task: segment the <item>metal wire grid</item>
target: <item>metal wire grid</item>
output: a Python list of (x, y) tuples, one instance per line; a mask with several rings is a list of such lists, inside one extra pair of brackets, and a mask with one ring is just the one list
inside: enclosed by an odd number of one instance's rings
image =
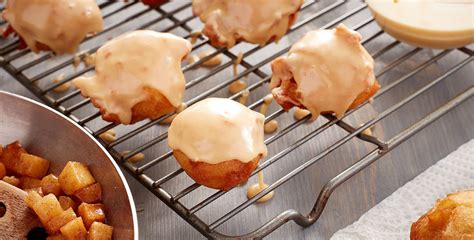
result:
[[(133, 148), (129, 153), (121, 154), (119, 148), (121, 144), (152, 128), (172, 114), (129, 128), (116, 140), (110, 143), (103, 142), (98, 136), (108, 130), (119, 126), (101, 121), (99, 112), (95, 110), (82, 117), (78, 116), (84, 108), (92, 108), (89, 100), (81, 97), (78, 90), (72, 90), (62, 95), (53, 93), (53, 89), (83, 74), (93, 71), (93, 66), (79, 68), (57, 83), (39, 84), (44, 80), (59, 72), (67, 70), (75, 60), (71, 57), (63, 57), (59, 63), (54, 62), (47, 67), (41, 67), (40, 72), (30, 76), (28, 71), (44, 63), (59, 58), (47, 52), (32, 58), (29, 49), (17, 50), (20, 43), (16, 40), (9, 40), (1, 46), (0, 53), (3, 58), (1, 62), (3, 68), (46, 103), (72, 118), (97, 138), (110, 152), (116, 160), (146, 187), (206, 237), (215, 238), (231, 237), (215, 229), (254, 203), (261, 197), (272, 191), (350, 140), (356, 138), (372, 144), (373, 148), (362, 158), (340, 173), (325, 184), (311, 212), (305, 215), (293, 210), (284, 211), (254, 231), (237, 237), (250, 238), (259, 238), (265, 236), (290, 220), (302, 226), (309, 226), (319, 218), (332, 192), (341, 184), (450, 110), (474, 95), (474, 86), (469, 86), (461, 93), (405, 130), (388, 140), (383, 140), (363, 133), (363, 131), (385, 118), (471, 62), (474, 56), (473, 51), (468, 48), (441, 51), (409, 72), (385, 85), (373, 98), (376, 99), (454, 51), (461, 53), (465, 56), (460, 62), (398, 103), (388, 108), (361, 126), (355, 127), (348, 123), (346, 118), (368, 104), (367, 102), (346, 113), (345, 117), (339, 120), (330, 115), (322, 116), (327, 120), (318, 127), (262, 162), (251, 176), (265, 169), (305, 143), (331, 127), (336, 126), (345, 131), (346, 135), (274, 182), (266, 189), (254, 197), (244, 202), (211, 222), (207, 222), (196, 215), (198, 212), (227, 193), (219, 190), (193, 206), (188, 207), (180, 201), (201, 187), (197, 184), (191, 184), (175, 194), (169, 192), (162, 186), (183, 173), (183, 169), (178, 169), (156, 178), (146, 173), (151, 169), (155, 168), (172, 158), (171, 150), (139, 165), (126, 160), (136, 154), (164, 143), (167, 136), (166, 130), (154, 134), (151, 140)], [(183, 30), (180, 35), (189, 39), (194, 28), (189, 25), (196, 18), (189, 14), (184, 17), (177, 16), (183, 12), (190, 12), (190, 3), (175, 3), (154, 9), (141, 6), (136, 2), (123, 3), (110, 1), (100, 2), (105, 21), (133, 8), (137, 9), (132, 14), (114, 21), (107, 26), (103, 32), (87, 38), (85, 42), (93, 40), (147, 14), (155, 16), (140, 22), (133, 29), (145, 29), (166, 21), (170, 24), (160, 31), (172, 31)], [(244, 59), (239, 67), (244, 69), (239, 74), (200, 92), (187, 101), (188, 106), (217, 93), (234, 81), (251, 74), (259, 79), (248, 86), (248, 90), (252, 93), (269, 82), (270, 76), (263, 70), (272, 60), (288, 51), (290, 45), (254, 64), (245, 60), (265, 47), (253, 46), (243, 52)], [(329, 13), (348, 4), (346, 1), (337, 1), (301, 19), (288, 31), (290, 33), (318, 19), (331, 19), (320, 28), (331, 28), (368, 9), (363, 2), (351, 8), (343, 15), (331, 17)], [(199, 71), (197, 67), (207, 60), (221, 53), (229, 60), (186, 82), (187, 91), (207, 80), (208, 81), (222, 72), (229, 70), (237, 56), (232, 51), (221, 48), (213, 51), (210, 55), (183, 67), (183, 72)], [(291, 123), (264, 140), (268, 146), (308, 121), (308, 117)], [(415, 48), (385, 66), (375, 74), (379, 78), (420, 52), (421, 48)], [(372, 53), (375, 60), (401, 43), (395, 40)], [(361, 30), (374, 22), (371, 16), (350, 27), (356, 30)], [(382, 35), (383, 31), (379, 29), (365, 37), (362, 44), (367, 44)], [(203, 37), (193, 46), (193, 51), (210, 46), (208, 40)], [(285, 113), (281, 108), (266, 116), (266, 122), (276, 118)], [(263, 102), (263, 95), (248, 106), (256, 110)], [(302, 11), (319, 4), (315, 1), (308, 1), (302, 7)], [(82, 49), (90, 53), (95, 52), (100, 45)], [(95, 129), (87, 124), (94, 121), (99, 122), (99, 127)], [(229, 97), (236, 100), (241, 96), (242, 92)], [(19, 64), (14, 64), (23, 58), (28, 59)]]

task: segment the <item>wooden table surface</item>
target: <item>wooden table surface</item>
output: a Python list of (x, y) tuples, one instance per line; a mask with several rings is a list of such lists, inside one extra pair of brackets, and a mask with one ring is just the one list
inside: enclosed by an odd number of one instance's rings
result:
[[(292, 222), (287, 223), (269, 235), (268, 239), (328, 239), (334, 232), (358, 219), (361, 215), (408, 181), (461, 145), (474, 137), (474, 99), (471, 98), (454, 109), (339, 187), (332, 195), (320, 219), (309, 228), (302, 228)], [(263, 204), (254, 204), (217, 229), (221, 232), (232, 235), (250, 232), (283, 211), (289, 209), (294, 209), (306, 214), (310, 211), (321, 188), (326, 182), (375, 147), (375, 146), (354, 138), (277, 189), (273, 200)], [(474, 84), (474, 64), (471, 60), (467, 65), (403, 107), (376, 124), (372, 134), (382, 139), (387, 140), (442, 105), (447, 101)], [(138, 212), (140, 235), (140, 239), (199, 239), (204, 237), (182, 219), (131, 176), (126, 173), (128, 182), (131, 187)], [(467, 57), (465, 53), (455, 50), (422, 71), (349, 116), (345, 120), (356, 127), (369, 120), (441, 75), (447, 70)], [(320, 152), (347, 134), (338, 127), (332, 127), (307, 142), (265, 170), (265, 181), (270, 184)], [(360, 1), (350, 1), (329, 14), (327, 18), (313, 21), (281, 40), (278, 45), (272, 44), (245, 59), (252, 64), (273, 54), (283, 46), (288, 46), (309, 30), (323, 26), (327, 22), (359, 5)], [(211, 222), (245, 200), (245, 187), (239, 187), (198, 212), (198, 216)], [(378, 78), (382, 88), (412, 70), (418, 65), (434, 56), (439, 50), (424, 49)], [(270, 155), (285, 148), (305, 134), (328, 121), (321, 118), (314, 122), (304, 124), (269, 146)], [(375, 59), (377, 72), (402, 55), (415, 48), (401, 42)], [(37, 99), (3, 70), (0, 74), (0, 89)], [(163, 187), (171, 193), (176, 193), (193, 183), (185, 174), (181, 174)], [(395, 41), (389, 35), (383, 34), (364, 45), (372, 54)], [(214, 192), (201, 187), (196, 193), (179, 201), (190, 207)], [(322, 1), (315, 4), (300, 14), (300, 20), (328, 5), (333, 1)], [(159, 176), (176, 169), (176, 163), (170, 163), (150, 171), (150, 175)], [(370, 15), (367, 9), (344, 23), (352, 27)], [(251, 93), (250, 101), (255, 101), (268, 93), (267, 84)], [(365, 38), (380, 29), (375, 23), (371, 23), (360, 31)], [(144, 154), (157, 156), (168, 148), (162, 143)], [(294, 121), (291, 114), (284, 114), (277, 119), (282, 127)], [(186, 73), (186, 79), (192, 79), (205, 73), (209, 70), (198, 69)], [(229, 79), (231, 75), (230, 69), (224, 73), (215, 76), (211, 79)], [(247, 50), (250, 45), (242, 44), (231, 50), (234, 53)], [(215, 86), (216, 82), (209, 81), (202, 84), (197, 91)], [(148, 132), (138, 138), (153, 138), (157, 132)], [(270, 75), (268, 64), (260, 69)], [(228, 96), (223, 90), (214, 96)], [(251, 76), (249, 81), (258, 81), (259, 77)], [(271, 110), (275, 111), (279, 108), (273, 103)], [(256, 178), (250, 178), (249, 183), (255, 182)], [(225, 56), (223, 61), (229, 61)], [(126, 146), (133, 146), (133, 142)]]

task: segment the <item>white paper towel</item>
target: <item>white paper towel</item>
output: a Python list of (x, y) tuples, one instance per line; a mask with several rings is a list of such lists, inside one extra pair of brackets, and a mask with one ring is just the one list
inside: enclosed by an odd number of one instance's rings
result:
[(415, 221), (429, 209), (434, 206), (437, 199), (444, 197), (449, 193), (470, 189), (474, 189), (474, 139), (473, 139), (456, 150), (409, 182), (371, 209), (352, 224), (334, 234), (331, 239), (336, 240), (348, 239), (352, 240), (357, 239), (381, 239), (388, 240), (409, 239), (411, 223)]

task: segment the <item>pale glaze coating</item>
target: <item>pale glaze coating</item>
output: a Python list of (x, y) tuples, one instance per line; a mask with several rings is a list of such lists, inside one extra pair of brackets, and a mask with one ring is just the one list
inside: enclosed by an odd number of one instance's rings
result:
[(37, 43), (44, 44), (57, 54), (70, 53), (75, 52), (78, 46), (88, 33), (95, 33), (103, 30), (103, 22), (100, 10), (95, 0), (74, 0), (62, 1), (40, 0), (12, 0), (7, 2), (6, 10), (3, 11), (3, 17), (10, 25), (23, 39), (30, 49), (35, 52), (39, 52)]
[(323, 112), (333, 112), (340, 119), (359, 94), (369, 89), (375, 83), (374, 68), (374, 60), (360, 43), (361, 39), (360, 34), (347, 28), (342, 24), (331, 30), (317, 30), (309, 32), (290, 48), (289, 55), (278, 58), (272, 64), (273, 74), (270, 85), (274, 96), (280, 95), (282, 90), (279, 86), (294, 79), (297, 86), (295, 97), (299, 100), (295, 105), (302, 105), (310, 111), (314, 120)]
[(236, 160), (246, 163), (251, 161), (261, 154), (264, 158), (267, 154), (267, 149), (264, 143), (264, 133), (263, 129), (264, 121), (264, 116), (232, 100), (221, 98), (208, 98), (193, 105), (177, 115), (173, 121), (168, 131), (168, 145), (174, 150), (178, 150), (182, 152), (192, 161), (213, 164), (217, 164), (225, 161)]
[(185, 80), (181, 68), (181, 61), (191, 50), (191, 45), (189, 41), (169, 33), (161, 33), (149, 30), (138, 30), (120, 36), (108, 42), (97, 51), (96, 56), (95, 75), (90, 77), (82, 76), (73, 80), (74, 85), (81, 90), (81, 94), (92, 98), (110, 114), (116, 114), (124, 124), (130, 123), (132, 116), (132, 107), (148, 97), (143, 89), (148, 88), (156, 89), (175, 107), (179, 107), (182, 102), (185, 86)]
[(203, 33), (212, 39), (215, 34), (218, 44), (229, 48), (235, 45), (236, 41), (241, 40), (262, 45), (268, 42), (273, 38), (276, 40), (280, 39), (287, 31), (293, 21), (294, 14), (298, 11), (303, 1), (301, 0), (235, 0), (231, 1), (225, 0), (193, 0), (193, 13), (200, 17), (201, 21), (205, 24)]

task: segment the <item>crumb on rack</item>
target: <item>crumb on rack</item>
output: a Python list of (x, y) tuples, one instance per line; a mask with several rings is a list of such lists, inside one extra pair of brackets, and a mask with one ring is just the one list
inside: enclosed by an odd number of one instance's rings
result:
[(273, 95), (271, 94), (267, 94), (264, 98), (263, 100), (265, 104), (271, 104), (271, 103), (273, 100)]
[(246, 105), (248, 98), (250, 93), (248, 89), (245, 89), (242, 93), (239, 99), (239, 102), (244, 105)]
[[(71, 82), (66, 82), (53, 89), (54, 92), (57, 93), (61, 93), (67, 91), (71, 86)], [(52, 80), (53, 83), (58, 83), (65, 79), (65, 75), (66, 74), (62, 73), (57, 76), (57, 77)]]
[(191, 41), (190, 41), (193, 46), (197, 41), (197, 40), (202, 33), (200, 30), (196, 30), (190, 33)]
[[(201, 65), (205, 67), (211, 67), (215, 66), (220, 65), (222, 61), (221, 58), (221, 54), (218, 54), (203, 62)], [(212, 54), (214, 52), (210, 50), (207, 50), (199, 53), (199, 58), (202, 59)]]
[[(129, 158), (127, 160), (133, 163), (139, 162), (140, 161), (144, 159), (145, 155), (143, 153), (139, 152), (140, 153), (137, 153)], [(122, 150), (121, 155), (124, 156), (131, 152), (128, 150), (124, 151), (123, 152)]]
[(108, 142), (108, 143), (116, 141), (117, 137), (116, 139), (116, 134), (114, 129), (110, 129), (105, 132), (99, 135), (99, 139), (100, 138), (106, 142)]
[(83, 53), (76, 53), (75, 55), (74, 53), (73, 59), (73, 63), (72, 63), (74, 67), (75, 68), (76, 68), (80, 65), (81, 61), (81, 54)]
[(296, 107), (296, 108), (293, 115), (296, 120), (298, 120), (302, 119), (310, 114), (310, 111)]
[(269, 94), (265, 96), (263, 100), (263, 104), (261, 105), (260, 112), (261, 114), (266, 115), (268, 111), (268, 109), (273, 99), (273, 96), (270, 94)]
[[(361, 133), (369, 136), (372, 136), (373, 134), (372, 130), (374, 129), (374, 125), (371, 126), (362, 131)], [(361, 127), (365, 124), (361, 124), (360, 127)]]
[(228, 89), (229, 93), (234, 94), (235, 94), (243, 90), (247, 87), (247, 83), (241, 80), (236, 80), (229, 85)]
[(199, 56), (198, 56), (194, 54), (190, 54), (192, 55), (188, 55), (188, 57), (186, 59), (188, 63), (188, 64), (192, 64), (200, 60)]
[(276, 131), (278, 127), (278, 123), (277, 121), (273, 119), (274, 120), (268, 121), (270, 122), (265, 123), (264, 128), (264, 132), (268, 134), (271, 133), (275, 132)]
[(243, 54), (244, 53), (240, 52), (239, 53), (233, 64), (233, 73), (234, 77), (238, 75), (238, 66), (241, 62), (243, 58)]
[(85, 53), (83, 60), (86, 67), (87, 67), (91, 66), (95, 64), (95, 55), (96, 57), (95, 53), (91, 54), (87, 53)]
[(84, 62), (84, 65), (87, 67), (91, 66), (95, 64), (95, 53), (91, 53), (84, 51), (74, 54), (73, 59), (72, 65), (76, 68), (80, 65), (81, 62)]

